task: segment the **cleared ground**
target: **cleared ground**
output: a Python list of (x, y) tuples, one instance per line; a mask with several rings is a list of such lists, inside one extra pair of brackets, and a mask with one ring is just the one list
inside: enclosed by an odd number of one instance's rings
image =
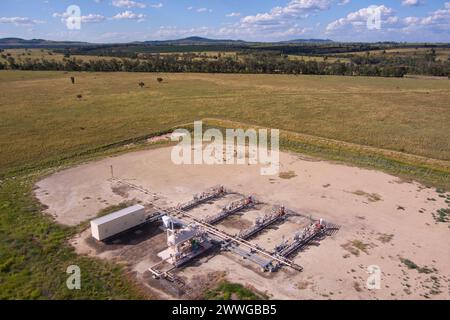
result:
[[(242, 194), (251, 194), (264, 204), (223, 221), (219, 227), (232, 233), (249, 226), (257, 216), (262, 216), (273, 205), (283, 204), (299, 213), (324, 219), (343, 226), (338, 233), (299, 253), (293, 260), (304, 267), (304, 272), (300, 273), (285, 269), (273, 274), (261, 274), (255, 266), (229, 253), (207, 256), (179, 271), (178, 275), (194, 288), (207, 286), (208, 280), (224, 275), (228, 280), (250, 286), (274, 298), (315, 299), (362, 298), (407, 299), (418, 298), (449, 299), (449, 260), (448, 223), (437, 223), (432, 214), (447, 205), (444, 198), (433, 189), (414, 183), (410, 183), (380, 172), (339, 165), (286, 153), (281, 154), (282, 167), (280, 176), (260, 176), (258, 166), (243, 165), (239, 166), (175, 165), (170, 160), (171, 147), (129, 153), (78, 166), (52, 175), (39, 182), (35, 191), (39, 200), (48, 207), (46, 211), (61, 223), (74, 225), (93, 217), (103, 208), (127, 201), (146, 203), (153, 201), (152, 197), (109, 181), (111, 164), (114, 168), (114, 176), (158, 193), (158, 205), (171, 206), (190, 200), (193, 194), (219, 184)], [(141, 283), (162, 298), (177, 297), (176, 292), (160, 286), (148, 277), (147, 268), (158, 261), (157, 253), (165, 247), (165, 235), (155, 226), (149, 227), (108, 246), (100, 246), (91, 239), (88, 229), (72, 241), (78, 253), (96, 256), (122, 263), (135, 272)], [(251, 240), (270, 250), (285, 237), (289, 238), (305, 224), (300, 218), (294, 217), (282, 224), (276, 225)], [(381, 290), (366, 290), (367, 269), (371, 265), (379, 265), (382, 271)], [(220, 201), (204, 205), (192, 211), (201, 218), (216, 213), (222, 204), (235, 199), (239, 195), (230, 195)], [(414, 269), (407, 261), (415, 263)]]

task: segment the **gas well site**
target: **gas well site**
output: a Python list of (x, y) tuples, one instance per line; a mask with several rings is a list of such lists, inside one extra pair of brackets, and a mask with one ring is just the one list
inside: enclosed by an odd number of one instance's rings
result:
[[(37, 183), (36, 197), (49, 208), (45, 211), (61, 224), (75, 225), (87, 220), (91, 224), (69, 241), (78, 254), (107, 260), (125, 267), (128, 272), (151, 297), (163, 299), (196, 299), (223, 281), (238, 283), (266, 298), (281, 299), (326, 299), (419, 298), (432, 295), (436, 298), (448, 298), (448, 275), (445, 271), (449, 263), (448, 246), (442, 242), (448, 232), (447, 226), (435, 222), (431, 213), (443, 206), (444, 200), (435, 190), (376, 171), (345, 166), (289, 153), (281, 153), (281, 170), (278, 176), (261, 176), (258, 165), (175, 165), (170, 160), (171, 147), (133, 152), (88, 163), (50, 175)], [(368, 290), (373, 265), (380, 270), (383, 288), (377, 290)], [(407, 263), (413, 261), (418, 266), (412, 269)]]
[[(341, 0), (255, 0), (251, 1), (199, 0), (100, 0), (72, 1), (0, 1), (0, 304), (5, 300), (137, 300), (152, 318), (160, 311), (171, 319), (193, 316), (204, 319), (227, 318), (216, 310), (227, 305), (235, 317), (258, 316), (267, 311), (271, 319), (285, 319), (310, 304), (314, 313), (336, 315), (335, 300), (357, 300), (361, 304), (382, 300), (450, 301), (450, 0), (381, 0), (377, 2)], [(109, 308), (94, 308), (100, 312), (110, 311), (115, 315), (132, 310), (115, 303)], [(432, 310), (414, 303), (400, 311), (406, 317), (417, 309)], [(318, 308), (316, 300), (333, 300), (333, 307)], [(13, 312), (29, 310), (13, 306)]]

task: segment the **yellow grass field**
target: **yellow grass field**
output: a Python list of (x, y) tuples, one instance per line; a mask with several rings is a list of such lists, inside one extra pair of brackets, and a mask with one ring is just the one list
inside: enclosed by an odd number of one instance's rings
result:
[[(3, 173), (15, 167), (27, 165), (69, 152), (77, 152), (92, 147), (146, 134), (204, 118), (214, 118), (237, 121), (386, 149), (394, 150), (441, 160), (450, 160), (450, 82), (445, 80), (309, 76), (271, 75), (164, 74), (126, 73), (93, 73), (27, 72), (1, 71), (0, 76), (0, 108), (2, 115), (0, 131), (0, 168)], [(139, 81), (146, 82), (146, 87), (142, 89), (137, 85)], [(165, 81), (161, 84), (157, 84), (156, 77), (163, 77)], [(77, 84), (71, 85), (70, 76), (75, 76)]]
[[(449, 80), (314, 76), (272, 75), (108, 73), (27, 72), (0, 71), (0, 252), (0, 299), (75, 298), (121, 299), (152, 298), (140, 291), (119, 266), (77, 255), (68, 244), (68, 239), (87, 226), (66, 227), (59, 225), (43, 213), (45, 208), (33, 196), (34, 184), (42, 176), (83, 161), (149, 146), (129, 143), (130, 138), (143, 139), (147, 136), (206, 118), (208, 125), (221, 128), (259, 126), (282, 129), (281, 144), (283, 148), (332, 160), (384, 170), (398, 176), (414, 178), (450, 189), (450, 126), (450, 84)], [(67, 291), (63, 285), (66, 279), (65, 267), (76, 264), (84, 271), (83, 291)], [(137, 86), (140, 81), (146, 82), (144, 89)], [(156, 77), (163, 77), (163, 83), (157, 83)], [(75, 85), (70, 80), (71, 76), (76, 77)]]

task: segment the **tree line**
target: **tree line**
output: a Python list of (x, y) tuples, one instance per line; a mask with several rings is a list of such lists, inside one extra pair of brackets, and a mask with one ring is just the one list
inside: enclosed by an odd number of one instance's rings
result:
[(325, 57), (323, 61), (317, 61), (313, 59), (290, 59), (287, 55), (270, 53), (236, 54), (218, 54), (214, 56), (201, 55), (190, 53), (161, 55), (157, 54), (141, 54), (136, 59), (124, 58), (102, 58), (91, 60), (77, 58), (66, 55), (61, 61), (53, 58), (34, 58), (28, 57), (17, 59), (11, 56), (4, 56), (5, 62), (0, 62), (0, 69), (25, 70), (83, 71), (90, 72), (186, 72), (209, 73), (244, 73), (267, 74), (294, 74), (327, 75), (368, 76), (395, 77), (402, 77), (406, 74), (418, 74), (436, 76), (450, 76), (450, 61), (439, 61), (434, 55), (403, 57), (391, 57), (379, 55), (375, 56), (351, 56), (344, 60), (329, 59)]

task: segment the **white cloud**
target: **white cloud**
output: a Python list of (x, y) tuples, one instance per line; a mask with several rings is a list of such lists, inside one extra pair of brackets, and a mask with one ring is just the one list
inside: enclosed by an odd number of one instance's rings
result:
[(450, 28), (450, 2), (444, 3), (444, 8), (431, 12), (427, 16), (423, 17), (407, 17), (402, 20), (402, 30), (406, 32), (416, 32), (419, 30), (429, 29), (435, 32), (447, 32)]
[(107, 19), (103, 16), (98, 14), (89, 14), (85, 16), (82, 16), (81, 18), (81, 22), (84, 23), (97, 23), (102, 22)]
[[(381, 12), (382, 24), (382, 29), (385, 29), (389, 31), (410, 31), (413, 29), (428, 27), (436, 28), (441, 30), (450, 29), (450, 2), (444, 3), (444, 8), (434, 11), (423, 17), (417, 17), (411, 16), (401, 19), (394, 15), (394, 10), (383, 5), (376, 7)], [(327, 31), (332, 32), (345, 27), (352, 27), (357, 30), (359, 26), (364, 26), (371, 13), (370, 6), (351, 13), (345, 17), (332, 22), (327, 27)]]
[(161, 3), (157, 3), (159, 4), (153, 4), (149, 6), (152, 8), (158, 9), (163, 7), (163, 4)]
[(136, 8), (146, 8), (146, 4), (143, 3), (130, 0), (113, 0), (112, 5), (116, 7)]
[(403, 6), (418, 6), (423, 4), (423, 1), (421, 0), (403, 0), (402, 3)]
[(421, 19), (417, 17), (407, 17), (403, 19), (404, 24), (408, 26), (412, 25), (416, 25), (419, 24)]
[(290, 20), (295, 20), (308, 17), (312, 13), (329, 9), (332, 2), (332, 0), (291, 0), (286, 6), (282, 7), (279, 6), (274, 8), (269, 12), (255, 14), (257, 15), (247, 16), (242, 19), (242, 23), (249, 25), (281, 25), (285, 24)]
[(339, 2), (338, 3), (339, 6), (343, 6), (348, 4), (352, 1), (350, 0), (342, 0)]
[(196, 11), (200, 13), (206, 12), (210, 12), (214, 11), (212, 9), (204, 8), (198, 8)]
[[(381, 38), (386, 39), (404, 39), (407, 41), (413, 35), (416, 39), (418, 34), (423, 39), (429, 39), (426, 41), (437, 41), (446, 42), (450, 41), (450, 35), (447, 30), (450, 30), (450, 2), (447, 2), (442, 9), (435, 10), (422, 17), (409, 16), (402, 19), (395, 15), (393, 9), (383, 6), (377, 6), (381, 12), (381, 29), (375, 31), (371, 30), (369, 31), (366, 25), (367, 20), (370, 16), (370, 12), (369, 7), (349, 14), (345, 17), (329, 23), (326, 29), (326, 33), (337, 35), (348, 40), (362, 39), (367, 42), (370, 37), (379, 41)], [(349, 31), (351, 32), (343, 32), (343, 30)]]
[(450, 6), (447, 2), (444, 9), (440, 9), (433, 12), (428, 16), (421, 19), (421, 24), (426, 25), (439, 25), (446, 26), (450, 27)]
[[(282, 40), (310, 35), (314, 32), (314, 28), (302, 26), (299, 20), (304, 19), (311, 15), (321, 11), (328, 10), (335, 0), (290, 0), (287, 5), (283, 6), (273, 7), (270, 11), (242, 17), (238, 22), (226, 24), (225, 26), (218, 28), (208, 28), (208, 32), (213, 35), (222, 38), (226, 37), (233, 38), (244, 38), (250, 40), (257, 40), (264, 39), (269, 41), (276, 40)], [(238, 17), (241, 13), (233, 12), (226, 15), (228, 17)]]
[(182, 28), (175, 26), (162, 26), (152, 33), (152, 38), (161, 39), (171, 39), (192, 36), (198, 36), (225, 39), (232, 39), (243, 38), (251, 40), (265, 39), (270, 40), (276, 40), (292, 38), (294, 36), (301, 36), (311, 32), (313, 28), (306, 28), (294, 27), (287, 29), (268, 32), (262, 32), (260, 33), (256, 30), (247, 28), (247, 29), (240, 28), (238, 24), (216, 28), (204, 26), (202, 27), (186, 28)]
[(43, 23), (46, 21), (36, 20), (26, 17), (0, 17), (0, 24), (13, 24), (17, 26), (28, 26)]
[(328, 24), (326, 31), (327, 33), (331, 33), (343, 28), (348, 27), (352, 27), (359, 30), (366, 29), (367, 21), (372, 17), (374, 12), (379, 11), (382, 25), (390, 25), (398, 22), (398, 17), (392, 16), (393, 12), (393, 9), (382, 5), (379, 6), (370, 6), (366, 8), (363, 8), (355, 12), (349, 13), (346, 17), (338, 19)]
[(135, 20), (142, 21), (145, 19), (145, 15), (143, 14), (138, 14), (134, 13), (131, 11), (127, 10), (112, 17), (113, 20)]
[(103, 16), (94, 14), (88, 14), (90, 15), (82, 16), (81, 18), (81, 22), (84, 23), (100, 23), (106, 20), (107, 19)]
[[(82, 16), (81, 17), (81, 22), (84, 23), (98, 23), (102, 22), (106, 20), (106, 17), (103, 16), (98, 14), (90, 14)], [(61, 22), (66, 23), (68, 18), (71, 16), (70, 15), (68, 12), (63, 12), (65, 13), (54, 13), (53, 16), (55, 18), (61, 18)]]

